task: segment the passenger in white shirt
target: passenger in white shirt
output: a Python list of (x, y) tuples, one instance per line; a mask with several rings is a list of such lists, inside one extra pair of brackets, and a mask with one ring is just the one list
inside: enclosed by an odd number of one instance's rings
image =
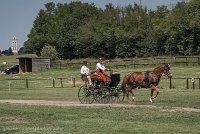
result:
[(87, 61), (83, 61), (83, 66), (81, 68), (81, 72), (80, 70), (81, 75), (81, 79), (85, 82), (87, 83), (85, 84), (89, 83), (89, 85), (92, 85), (92, 83), (90, 75), (90, 70), (87, 66)]

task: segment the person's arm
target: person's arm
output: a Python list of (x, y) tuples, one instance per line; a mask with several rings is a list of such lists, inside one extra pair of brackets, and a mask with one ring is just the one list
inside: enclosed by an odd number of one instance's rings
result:
[(102, 70), (106, 71), (107, 70), (105, 66), (102, 64)]
[(85, 73), (86, 75), (90, 75), (90, 70), (87, 66), (85, 69)]

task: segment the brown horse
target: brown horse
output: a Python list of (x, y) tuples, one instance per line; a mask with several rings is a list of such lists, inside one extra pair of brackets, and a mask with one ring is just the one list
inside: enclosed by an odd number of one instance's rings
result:
[[(163, 74), (169, 77), (172, 77), (172, 74), (170, 72), (170, 68), (168, 64), (161, 64), (152, 71), (140, 72), (135, 72), (125, 75), (125, 78), (124, 76), (123, 81), (121, 87), (123, 92), (127, 97), (130, 102), (134, 101), (134, 95), (132, 91), (132, 89), (139, 87), (140, 88), (151, 88), (151, 93), (150, 102), (153, 102), (153, 99), (155, 99), (159, 93), (159, 92), (156, 87), (159, 84), (160, 80), (160, 79)], [(133, 94), (132, 95), (132, 100), (129, 100), (129, 93)], [(154, 90), (156, 93), (155, 97), (153, 97)]]

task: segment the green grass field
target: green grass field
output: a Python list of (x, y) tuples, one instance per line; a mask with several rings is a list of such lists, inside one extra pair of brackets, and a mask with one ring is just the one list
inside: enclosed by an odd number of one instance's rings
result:
[[(191, 89), (191, 81), (190, 84), (190, 89), (186, 89), (186, 84), (185, 80), (173, 80), (173, 89), (169, 89), (169, 79), (162, 79), (158, 87), (160, 92), (159, 96), (153, 104), (148, 101), (150, 94), (150, 89), (138, 89), (134, 90), (135, 98), (135, 107), (74, 107), (50, 106), (31, 106), (19, 104), (0, 104), (0, 134), (20, 134), (31, 133), (29, 134), (48, 133), (55, 134), (59, 133), (63, 134), (70, 133), (84, 134), (85, 133), (101, 133), (103, 134), (108, 133), (131, 134), (129, 133), (143, 134), (192, 134), (196, 134), (200, 132), (200, 118), (199, 113), (200, 105), (200, 89), (198, 89), (198, 81), (195, 82), (196, 89)], [(78, 101), (77, 92), (82, 83), (79, 73), (79, 67), (64, 69), (54, 69), (46, 71), (34, 73), (17, 74), (11, 75), (0, 74), (0, 100), (8, 99), (27, 100), (48, 100), (71, 101)], [(171, 70), (173, 77), (180, 78), (200, 78), (200, 73), (199, 66), (176, 66), (172, 65)], [(153, 70), (154, 66), (139, 67), (135, 68), (131, 66), (127, 67), (113, 68), (114, 72), (120, 73), (122, 78), (127, 73), (134, 71), (140, 71)], [(72, 78), (76, 78), (76, 88), (70, 83)], [(63, 77), (63, 88), (60, 87), (60, 80), (56, 78), (60, 78)], [(26, 83), (25, 79), (29, 79), (29, 88), (26, 88)], [(52, 79), (55, 79), (55, 88), (52, 87)], [(125, 98), (124, 106), (128, 104), (128, 102)]]
[(200, 121), (199, 113), (192, 112), (174, 111), (170, 111), (170, 107), (156, 108), (139, 107), (133, 108), (97, 108), (63, 107), (58, 107), (36, 106), (15, 105), (3, 104), (0, 109), (1, 109), (0, 121), (0, 129), (1, 133), (6, 133), (8, 134), (13, 133), (18, 134), (33, 133), (59, 133), (63, 134), (70, 133), (77, 133), (81, 134), (94, 133), (103, 133), (101, 134), (109, 133), (124, 133), (131, 134), (129, 133), (160, 134), (185, 134), (189, 133), (191, 134), (195, 134), (199, 133), (200, 129), (199, 125)]
[[(18, 74), (10, 75), (0, 74), (0, 83), (1, 89), (5, 89), (4, 90), (11, 88), (12, 91), (13, 87), (15, 89), (19, 89), (26, 88), (26, 79), (28, 79), (28, 87), (31, 88), (48, 88), (53, 87), (53, 78), (55, 81), (54, 80), (55, 87), (61, 87), (61, 83), (59, 78), (63, 78), (62, 85), (63, 83), (63, 87), (67, 87), (69, 88), (73, 86), (73, 85), (72, 81), (74, 77), (76, 81), (76, 86), (80, 86), (83, 82), (81, 81), (79, 72), (80, 68), (76, 67), (78, 68), (60, 69), (53, 69), (41, 72), (31, 73)], [(172, 65), (171, 67), (171, 71), (173, 75), (173, 78), (189, 78), (189, 88), (192, 88), (192, 85), (191, 78), (200, 78), (200, 73), (199, 66), (176, 66)], [(118, 69), (114, 68), (113, 71), (121, 74), (121, 79), (122, 79), (124, 75), (130, 72), (137, 71), (145, 71), (149, 70), (150, 71), (154, 69), (154, 67), (150, 66), (151, 67), (131, 68), (133, 67), (123, 68), (124, 67)], [(172, 84), (174, 89), (186, 89), (186, 79), (173, 79)], [(164, 89), (169, 88), (169, 79), (166, 78), (168, 77), (163, 76), (159, 85), (158, 86), (159, 89)], [(197, 79), (195, 82), (195, 87), (199, 89), (199, 82)]]
[(24, 57), (36, 57), (36, 55), (34, 54), (25, 54), (23, 55), (18, 55), (4, 56), (0, 56), (0, 65), (2, 65), (4, 61), (5, 63), (6, 61), (6, 64), (10, 65), (14, 64), (18, 64), (18, 59), (15, 58)]

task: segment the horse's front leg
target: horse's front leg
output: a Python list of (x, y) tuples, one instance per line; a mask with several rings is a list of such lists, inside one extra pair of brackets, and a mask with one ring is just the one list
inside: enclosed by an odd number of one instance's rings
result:
[[(151, 87), (151, 93), (150, 102), (153, 102), (153, 98), (154, 99), (158, 96), (159, 92), (155, 86), (153, 84)], [(154, 90), (155, 92), (156, 90), (156, 94), (154, 98), (153, 96)]]

